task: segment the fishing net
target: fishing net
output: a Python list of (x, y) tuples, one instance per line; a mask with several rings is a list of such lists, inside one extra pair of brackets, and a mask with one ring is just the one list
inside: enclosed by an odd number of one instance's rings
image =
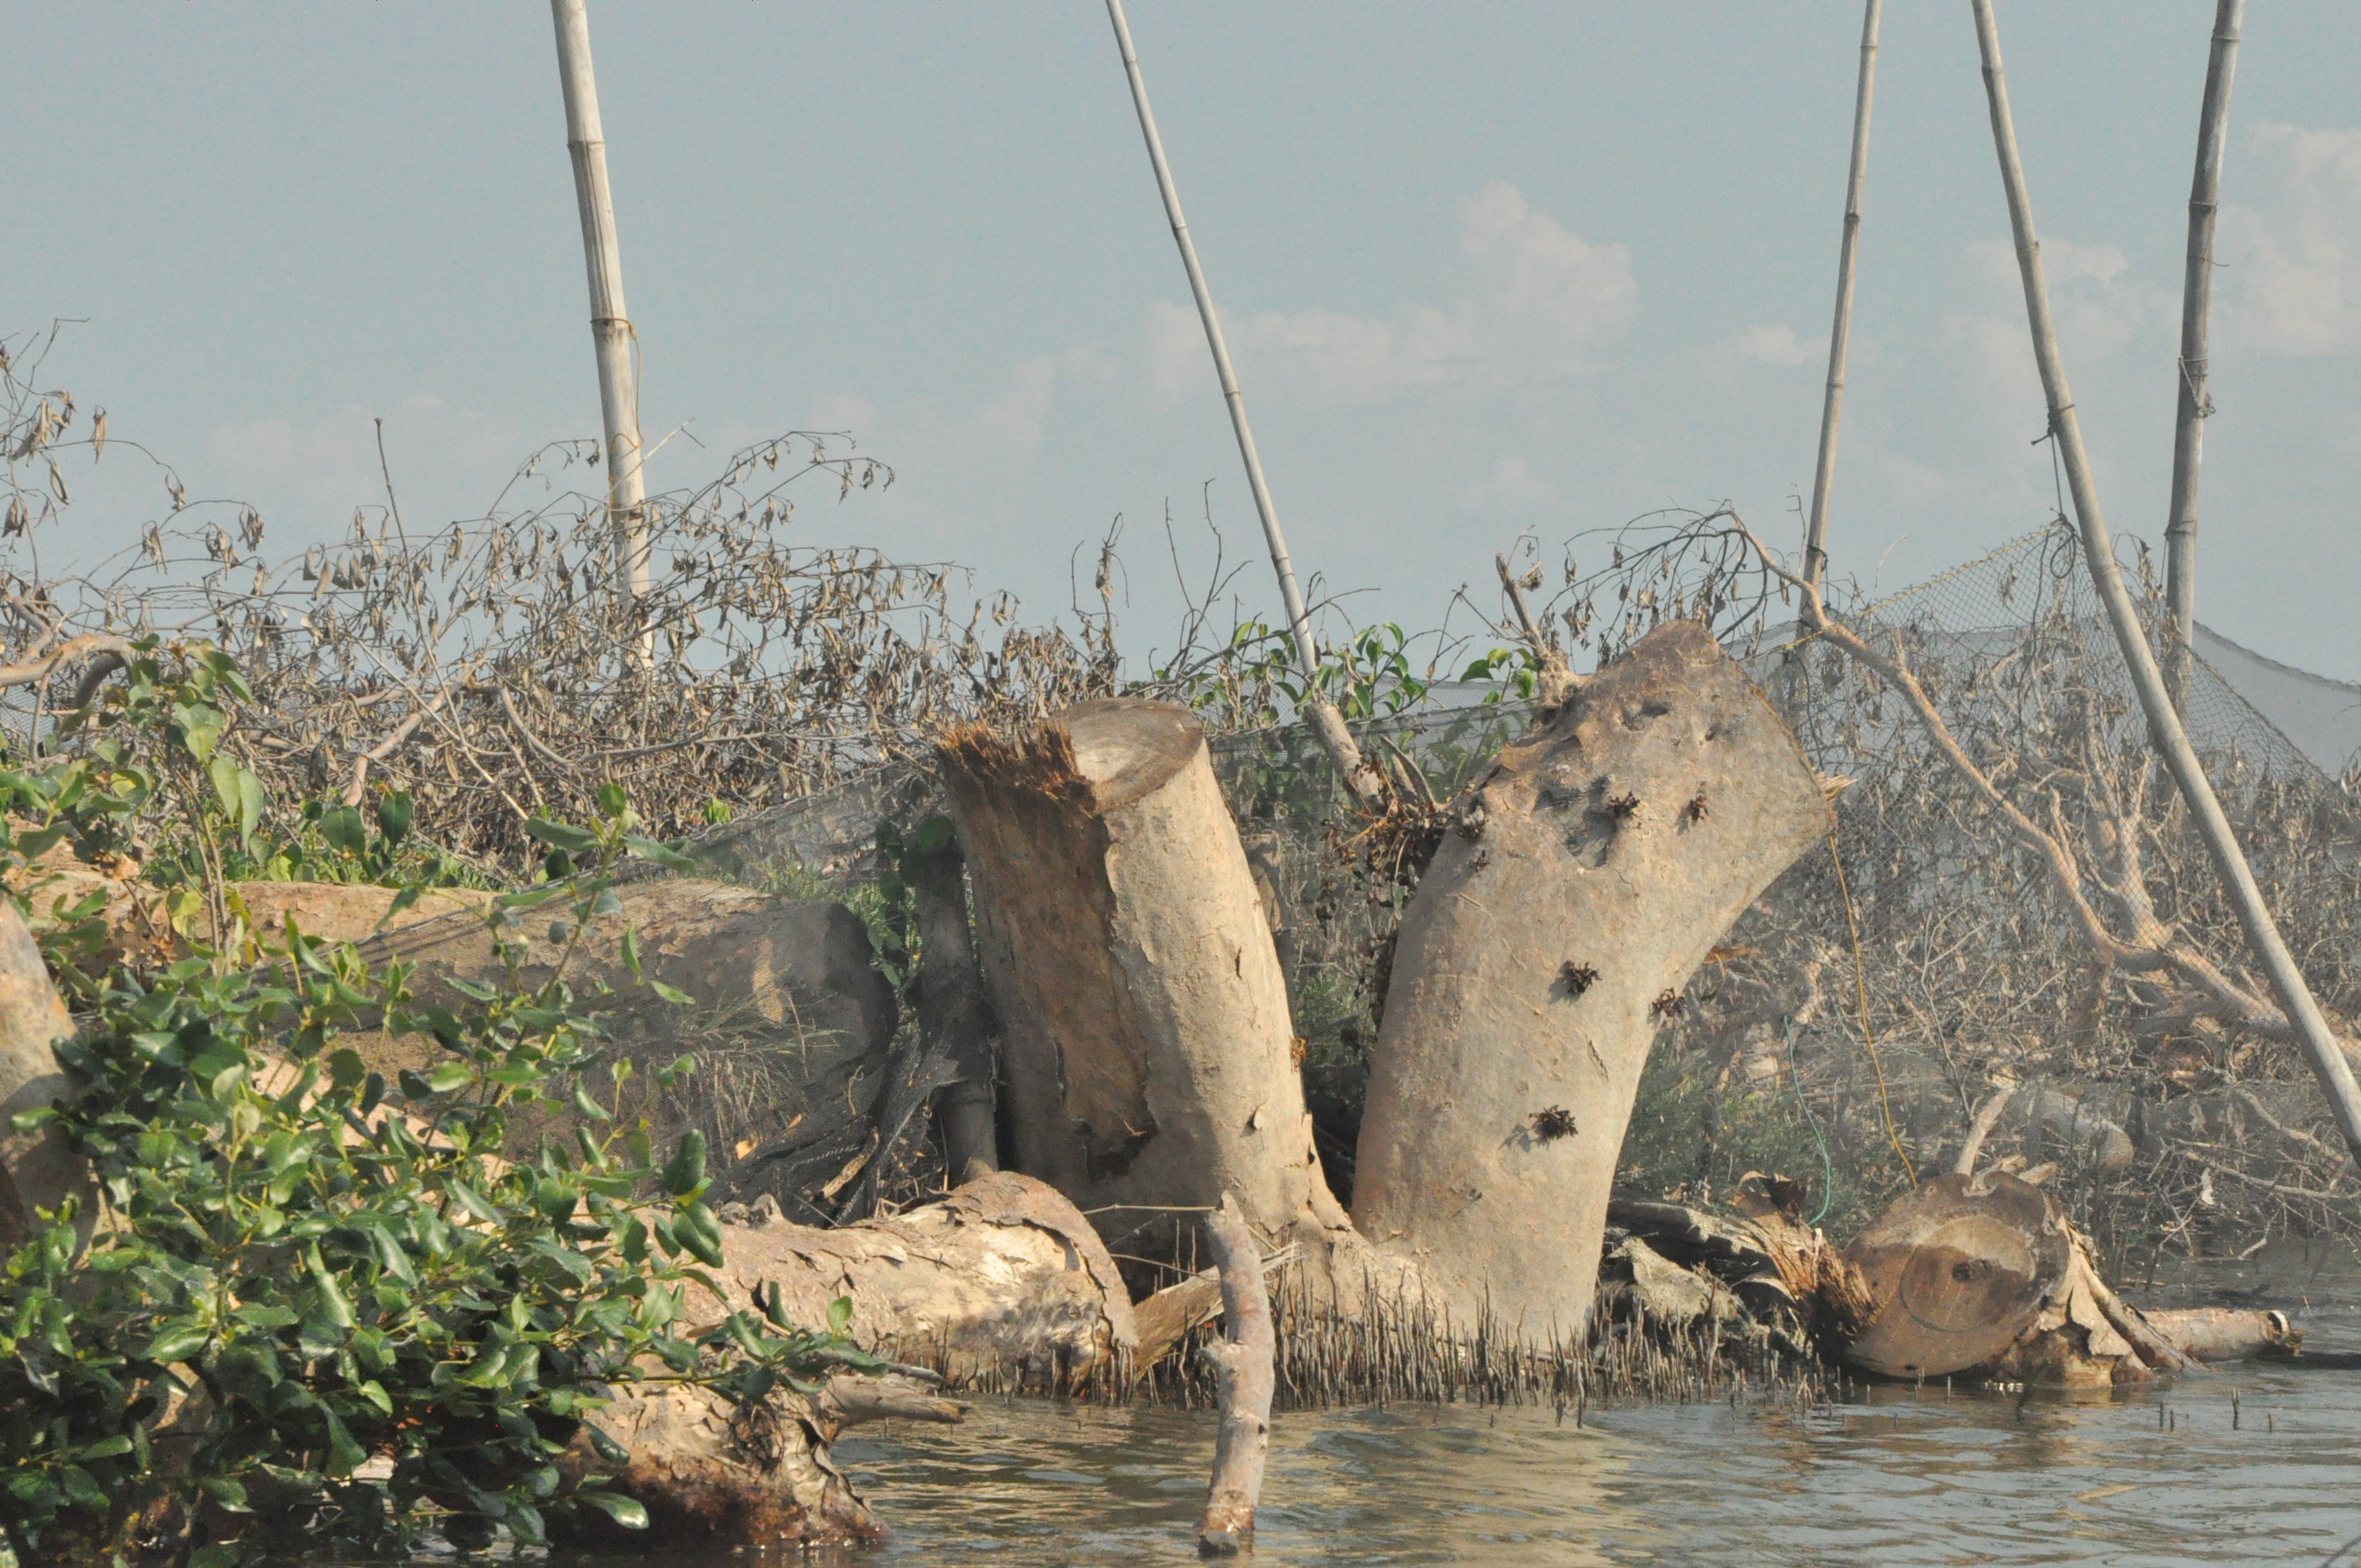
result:
[[(1838, 648), (1773, 618), (1772, 591), (1741, 592), (1725, 563), (1701, 574), (1689, 554), (1618, 556), (1621, 582), (1588, 578), (1554, 624), (1611, 652), (1661, 620), (1703, 613), (1784, 715), (1819, 773), (1846, 779), (1833, 835), (1771, 889), (1708, 963), (1653, 1055), (1624, 1148), (1622, 1180), (1645, 1190), (1705, 1198), (1754, 1168), (1803, 1178), (1824, 1224), (1844, 1234), (1924, 1172), (1948, 1167), (1978, 1106), (2004, 1081), (2020, 1086), (1985, 1145), (1984, 1159), (2058, 1168), (2057, 1188), (2122, 1272), (2272, 1234), (2350, 1226), (2345, 1166), (2308, 1073), (2290, 1047), (2180, 1009), (2095, 964), (2049, 872), (1955, 766), (1898, 693)], [(2136, 839), (2139, 878), (2156, 913), (2259, 992), (2210, 865), (2146, 744), (2143, 721), (2070, 528), (2052, 524), (1905, 592), (1843, 606), (1839, 618), (1916, 674), (1962, 753), (2008, 798), (2085, 854), (2111, 824)], [(1268, 905), (1304, 1047), (1305, 1083), (1324, 1162), (1346, 1190), (1392, 933), (1411, 881), (1374, 874), (1355, 850), (1346, 799), (1329, 762), (1301, 728), (1285, 726), (1214, 736), (1212, 757)], [(2190, 662), (2184, 716), (2271, 904), (2325, 1004), (2341, 1018), (2361, 1010), (2361, 844), (2349, 795), (2202, 658)], [(874, 886), (879, 824), (902, 831), (945, 806), (929, 774), (898, 764), (709, 832), (702, 851), (734, 876), (788, 890)], [(1355, 724), (1363, 748), (1447, 799), (1534, 717), (1501, 686), (1431, 686), (1402, 711)]]

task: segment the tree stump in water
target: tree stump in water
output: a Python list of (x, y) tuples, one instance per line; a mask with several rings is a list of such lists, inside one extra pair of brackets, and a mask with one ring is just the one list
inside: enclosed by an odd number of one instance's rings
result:
[(1344, 1228), (1314, 1151), (1296, 1061), (1287, 992), (1249, 865), (1212, 770), (1201, 727), (1182, 707), (1120, 697), (1083, 704), (1013, 737), (970, 726), (945, 737), (941, 767), (973, 878), (981, 959), (1000, 1027), (1009, 1145), (1018, 1168), (1049, 1181), (1084, 1210), (1109, 1211), (1100, 1228), (1119, 1252), (1173, 1256), (1193, 1220), (1173, 1209), (1212, 1208), (1229, 1191), (1261, 1234), (1281, 1234), (1306, 1221)]
[(1657, 1032), (1680, 1010), (1682, 988), (1736, 917), (1830, 827), (1824, 790), (1782, 719), (1750, 679), (1703, 628), (1681, 622), (1653, 631), (1623, 658), (1576, 685), (1553, 720), (1502, 751), (1436, 851), (1401, 922), (1359, 1140), (1353, 1218), (1371, 1244), (1413, 1259), (1468, 1327), (1488, 1312), (1511, 1332), (1538, 1339), (1576, 1329), (1591, 1303), (1614, 1169), (1645, 1059)]

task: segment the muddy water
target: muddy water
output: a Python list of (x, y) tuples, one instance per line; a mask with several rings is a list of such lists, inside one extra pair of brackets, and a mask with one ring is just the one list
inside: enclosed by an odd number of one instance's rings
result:
[[(1277, 1565), (1451, 1564), (1476, 1568), (1608, 1564), (2094, 1564), (2348, 1563), (2361, 1531), (2361, 1374), (2240, 1365), (2118, 1397), (2014, 1398), (1879, 1388), (1837, 1407), (1672, 1406), (1592, 1411), (1584, 1427), (1543, 1411), (1434, 1407), (1283, 1415), (1277, 1420), (1255, 1563)], [(1195, 1563), (1191, 1532), (1211, 1458), (1212, 1416), (1203, 1411), (1084, 1409), (984, 1400), (962, 1428), (893, 1431), (840, 1443), (838, 1456), (896, 1534), (890, 1545), (830, 1560), (902, 1568), (974, 1563), (1139, 1568)], [(2311, 1347), (2361, 1352), (2361, 1313), (2341, 1307), (2309, 1313)]]

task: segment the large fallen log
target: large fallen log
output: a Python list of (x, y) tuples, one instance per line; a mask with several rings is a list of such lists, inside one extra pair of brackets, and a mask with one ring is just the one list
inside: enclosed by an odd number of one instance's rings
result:
[[(576, 934), (561, 900), (519, 912), (496, 930), (478, 911), (464, 910), (372, 937), (361, 948), (373, 965), (399, 959), (417, 966), (412, 985), (422, 1000), (460, 1005), (460, 982), (506, 989), (510, 959), (520, 960), (518, 981), (536, 987), (555, 973), (561, 959), (579, 1009), (598, 1015), (642, 1069), (624, 1090), (620, 1113), (647, 1119), (660, 1143), (694, 1125), (730, 1160), (719, 1195), (747, 1201), (769, 1192), (790, 1217), (822, 1223), (873, 1144), (873, 1115), (884, 1089), (900, 1008), (891, 984), (878, 970), (866, 926), (840, 902), (778, 898), (740, 886), (689, 878), (654, 878), (616, 887), (617, 908)], [(368, 1067), (393, 1080), (401, 1070), (430, 1071), (442, 1054), (430, 1036), (348, 1036)], [(626, 932), (635, 932), (643, 975), (689, 997), (687, 1007), (668, 1003), (631, 971), (622, 948)], [(686, 1053), (698, 1069), (674, 1091), (661, 1087), (656, 1070)], [(291, 907), (307, 932), (313, 905), (302, 901)]]
[(95, 1215), (95, 1184), (86, 1165), (54, 1126), (29, 1133), (15, 1129), (14, 1117), (54, 1104), (72, 1093), (76, 1081), (61, 1069), (52, 1048), (56, 1042), (71, 1038), (75, 1028), (30, 933), (12, 901), (0, 897), (0, 1251), (13, 1251), (35, 1234), (39, 1212), (59, 1210), (69, 1197), (80, 1199), (79, 1227), (86, 1240)]
[[(791, 1320), (821, 1322), (837, 1297), (851, 1299), (855, 1340), (878, 1356), (928, 1367), (956, 1384), (983, 1382), (1073, 1395), (1118, 1374), (1137, 1343), (1129, 1300), (1115, 1267), (1087, 1221), (1050, 1188), (1014, 1173), (992, 1173), (919, 1210), (830, 1230), (763, 1220), (769, 1206), (722, 1228), (723, 1284), (735, 1299), (704, 1303), (718, 1316), (775, 1287)], [(647, 1507), (652, 1527), (643, 1533), (610, 1530), (595, 1517), (575, 1520), (570, 1539), (582, 1543), (669, 1551), (823, 1545), (879, 1539), (884, 1531), (827, 1453), (841, 1427), (867, 1418), (955, 1419), (957, 1408), (917, 1388), (889, 1391), (841, 1378), (816, 1399), (781, 1388), (753, 1409), (681, 1385), (632, 1386), (595, 1420), (630, 1456), (618, 1464), (584, 1436), (570, 1448), (562, 1468), (572, 1484), (598, 1475)]]

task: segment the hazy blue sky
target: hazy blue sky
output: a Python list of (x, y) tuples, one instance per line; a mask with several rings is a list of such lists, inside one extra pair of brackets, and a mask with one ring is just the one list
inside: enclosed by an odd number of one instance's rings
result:
[[(1521, 532), (1556, 542), (1656, 506), (1731, 501), (1786, 539), (1811, 467), (1860, 25), (1856, 4), (1249, 4), (1134, 0), (1132, 23), (1300, 564), (1323, 572), (1356, 617), (1427, 624)], [(651, 471), (658, 487), (702, 478), (731, 445), (793, 426), (847, 428), (900, 471), (893, 491), (835, 505), (815, 490), (796, 520), (806, 537), (962, 562), (1045, 614), (1066, 604), (1070, 553), (1126, 517), (1135, 649), (1168, 635), (1174, 606), (1159, 519), (1197, 517), (1202, 481), (1235, 554), (1255, 548), (1252, 513), (1098, 3), (762, 5), (591, 0), (593, 35), (651, 436), (686, 423)], [(282, 544), (330, 534), (378, 492), (370, 417), (383, 414), (406, 511), (416, 519), (476, 513), (537, 443), (597, 432), (583, 274), (546, 5), (510, 3), (12, 7), (1, 108), (0, 328), (80, 315), (52, 368), (206, 494), (255, 501)], [(2361, 562), (2361, 8), (2345, 0), (2255, 0), (2238, 71), (2223, 230), (2199, 613), (2228, 636), (2323, 673), (2361, 678), (2351, 618)], [(2051, 485), (1965, 0), (1895, 0), (1887, 7), (1847, 433), (1831, 541), (1838, 568), (1902, 585), (2042, 522)], [(2180, 249), (2211, 0), (2019, 0), (2002, 8), (2012, 88), (2075, 389), (2114, 525), (2159, 537), (2168, 481)], [(162, 496), (111, 455), (80, 515), (83, 550), (133, 538)]]

